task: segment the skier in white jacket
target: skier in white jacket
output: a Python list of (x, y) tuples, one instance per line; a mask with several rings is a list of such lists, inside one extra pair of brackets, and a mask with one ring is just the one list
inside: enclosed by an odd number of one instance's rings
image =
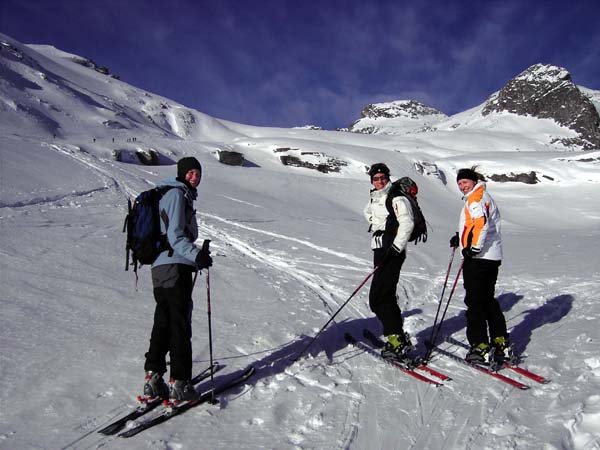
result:
[(462, 192), (465, 203), (461, 211), (459, 223), (459, 232), (449, 240), (451, 247), (460, 247), (464, 259), (463, 266), (463, 277), (465, 292), (465, 303), (467, 307), (467, 337), (471, 347), (466, 357), (468, 361), (478, 363), (488, 363), (491, 354), (498, 363), (510, 356), (509, 336), (507, 330), (505, 318), (495, 297), (495, 286), (502, 258), (501, 225), (500, 213), (496, 204), (487, 191), (483, 176), (473, 168), (464, 168), (457, 171), (457, 188)]
[(378, 268), (374, 273), (369, 294), (369, 306), (383, 325), (383, 334), (388, 338), (381, 355), (387, 358), (403, 359), (412, 347), (408, 334), (404, 332), (401, 311), (398, 304), (396, 292), (400, 271), (406, 257), (406, 247), (414, 225), (412, 210), (409, 200), (402, 196), (395, 196), (390, 203), (396, 220), (388, 220), (389, 213), (386, 204), (387, 195), (391, 187), (389, 167), (382, 163), (377, 163), (372, 165), (369, 171), (373, 188), (370, 192), (370, 199), (364, 210), (364, 215), (370, 226), (369, 230), (372, 234), (371, 246), (374, 257), (374, 267)]

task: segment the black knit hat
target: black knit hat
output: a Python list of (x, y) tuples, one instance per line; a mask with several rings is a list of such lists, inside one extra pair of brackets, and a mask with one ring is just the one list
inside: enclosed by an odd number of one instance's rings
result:
[(374, 163), (370, 168), (368, 172), (368, 174), (371, 178), (375, 175), (380, 173), (383, 174), (387, 177), (389, 177), (390, 173), (390, 171), (388, 167), (383, 163)]
[(457, 182), (462, 179), (466, 179), (474, 181), (476, 183), (480, 180), (480, 176), (473, 169), (467, 168), (463, 168), (458, 170), (457, 174), (457, 178), (456, 180)]
[(180, 159), (177, 163), (177, 178), (181, 179), (185, 179), (187, 172), (194, 169), (198, 169), (202, 174), (202, 168), (198, 160), (194, 157), (185, 157)]

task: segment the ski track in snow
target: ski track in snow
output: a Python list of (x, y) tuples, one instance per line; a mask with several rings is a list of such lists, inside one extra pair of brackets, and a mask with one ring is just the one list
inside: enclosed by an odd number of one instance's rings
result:
[[(199, 225), (203, 235), (213, 237), (222, 246), (225, 242), (238, 253), (293, 278), (311, 292), (306, 301), (316, 298), (321, 300), (326, 318), (335, 312), (343, 299), (339, 293), (342, 289), (314, 274), (298, 267), (304, 264), (288, 252), (271, 250), (263, 244), (259, 248), (251, 243), (260, 235), (266, 235), (275, 239), (290, 240), (318, 251), (328, 253), (347, 260), (347, 255), (334, 252), (301, 240), (261, 230), (208, 214), (200, 214), (205, 220)], [(260, 382), (254, 387), (260, 392), (259, 398), (265, 397), (275, 399), (283, 392), (294, 391), (304, 386), (320, 389), (325, 397), (347, 397), (350, 406), (348, 415), (356, 421), (345, 426), (354, 429), (360, 417), (373, 406), (364, 404), (365, 394), (351, 390), (346, 392), (350, 385), (350, 381), (339, 373), (339, 366), (328, 366), (319, 371), (311, 370), (308, 375), (302, 372), (294, 373), (287, 371), (286, 375), (293, 378), (298, 386), (293, 387), (283, 381), (287, 378), (280, 374), (270, 377), (268, 383)], [(505, 401), (514, 390), (510, 387), (496, 386), (500, 393), (492, 390), (493, 409), (486, 411), (482, 410), (474, 417), (465, 419), (463, 427), (470, 430), (476, 424), (483, 422), (476, 430), (468, 433), (480, 437), (488, 432), (494, 423), (494, 417), (499, 413), (506, 413)], [(421, 283), (428, 281), (431, 288), (436, 287), (427, 276), (419, 274), (403, 273), (399, 293), (403, 302), (410, 304), (413, 298), (424, 295), (411, 280), (417, 280)], [(419, 449), (423, 443), (428, 442), (432, 418), (420, 415), (416, 421), (408, 426), (406, 434), (414, 437), (410, 448)], [(294, 445), (301, 446), (315, 429), (313, 425), (296, 426), (294, 432), (288, 435), (289, 442)], [(394, 369), (384, 367), (382, 371), (388, 371), (399, 385), (413, 389), (419, 384)], [(308, 416), (313, 419), (312, 424), (321, 422), (315, 417), (314, 404), (309, 408), (304, 405), (297, 405), (302, 416)], [(371, 313), (354, 305), (348, 305), (358, 317), (368, 317)], [(475, 449), (479, 440), (473, 437), (472, 441), (463, 443), (467, 449)], [(368, 357), (361, 354), (358, 358), (365, 358), (360, 364), (370, 368), (372, 362)], [(454, 387), (450, 384), (446, 389), (448, 396), (455, 397)], [(397, 388), (386, 389), (385, 386), (370, 386), (374, 388), (387, 390), (392, 396)], [(256, 418), (251, 421), (253, 426), (264, 422), (265, 418)], [(478, 393), (467, 404), (476, 405)], [(421, 390), (430, 388), (420, 386), (415, 391), (418, 398)], [(362, 370), (354, 378), (369, 376)], [(506, 434), (505, 428), (497, 427), (498, 434)], [(473, 375), (467, 368), (465, 375), (467, 379)], [(339, 269), (355, 269), (349, 266), (340, 266)], [(343, 445), (352, 446), (352, 438)], [(220, 222), (219, 228), (209, 222)], [(247, 233), (246, 237), (241, 236), (240, 229)], [(325, 371), (327, 382), (321, 381)], [(434, 410), (429, 410), (428, 414), (439, 414)], [(419, 401), (424, 409), (428, 403)], [(225, 225), (232, 227), (232, 231), (227, 231)], [(239, 353), (245, 353), (244, 349), (238, 347)], [(361, 421), (370, 421), (369, 415)], [(287, 402), (293, 402), (293, 398), (287, 398)], [(361, 378), (359, 385), (365, 381)], [(453, 370), (462, 368), (458, 366)], [(361, 260), (362, 265), (367, 265)]]
[[(318, 366), (319, 370), (306, 370), (306, 365), (300, 362), (300, 372), (290, 369), (259, 382), (255, 385), (257, 400), (263, 401), (271, 399), (276, 405), (269, 418), (255, 417), (244, 424), (243, 426), (256, 428), (266, 421), (274, 420), (280, 423), (288, 423), (287, 442), (292, 445), (302, 447), (304, 443), (319, 441), (319, 436), (324, 426), (323, 417), (328, 407), (329, 399), (346, 397), (350, 405), (345, 419), (335, 426), (329, 425), (325, 427), (330, 432), (335, 430), (335, 434), (341, 436), (351, 435), (356, 432), (356, 421), (361, 402), (362, 395), (354, 390), (348, 375), (352, 376), (351, 371), (338, 365), (330, 366)], [(323, 309), (319, 316), (323, 322), (339, 308), (341, 295), (339, 287), (313, 273), (300, 268), (305, 263), (287, 252), (271, 250), (263, 245), (259, 247), (252, 244), (256, 236), (266, 236), (303, 245), (318, 252), (323, 252), (357, 264), (366, 266), (365, 261), (346, 254), (332, 251), (303, 240), (261, 230), (208, 214), (199, 214), (206, 219), (199, 225), (202, 235), (213, 237), (220, 245), (229, 246), (243, 257), (248, 257), (264, 266), (275, 270), (294, 279), (309, 292), (298, 297), (299, 309), (310, 312), (314, 309), (309, 305), (316, 299), (320, 299)], [(312, 404), (305, 404), (293, 394), (299, 389), (304, 389), (322, 391)], [(336, 277), (340, 271), (356, 271), (353, 265), (329, 265), (330, 269), (335, 272), (330, 278)], [(242, 238), (240, 230), (251, 235)], [(215, 221), (220, 223), (219, 227), (208, 223)], [(287, 418), (290, 414), (289, 409), (294, 411), (293, 418)], [(364, 314), (353, 307), (360, 316), (364, 318)], [(233, 231), (227, 231), (225, 226), (233, 227)], [(244, 350), (238, 347), (238, 351), (243, 354)]]
[[(338, 252), (332, 250), (324, 247), (318, 246), (308, 241), (271, 232), (247, 226), (237, 222), (223, 218), (207, 213), (198, 213), (202, 217), (206, 217), (232, 226), (238, 228), (279, 239), (293, 242), (304, 246), (316, 251), (320, 252), (340, 258), (355, 264), (355, 265), (369, 267), (369, 264), (365, 262), (365, 260), (346, 253)], [(346, 266), (350, 268), (354, 266)]]
[[(321, 300), (327, 315), (332, 315), (340, 306), (342, 298), (342, 289), (312, 272), (299, 268), (307, 263), (303, 260), (299, 260), (288, 252), (270, 250), (263, 245), (259, 246), (251, 244), (253, 237), (241, 238), (239, 230), (228, 232), (223, 226), (209, 225), (207, 219), (199, 225), (202, 235), (213, 236), (220, 242), (231, 247), (241, 254), (292, 277), (312, 292), (313, 296)], [(330, 278), (337, 277), (340, 270), (355, 271), (357, 266), (369, 267), (364, 259), (357, 258), (352, 255), (336, 252), (326, 248), (317, 246), (307, 241), (250, 227), (237, 222), (221, 218), (211, 214), (199, 213), (199, 216), (259, 235), (265, 235), (277, 239), (297, 243), (319, 252), (326, 253), (357, 265), (331, 265)], [(359, 313), (363, 317), (364, 313)]]
[[(307, 289), (310, 294), (297, 297), (299, 301), (307, 305), (298, 307), (305, 312), (313, 299), (320, 299), (324, 309), (320, 315), (323, 323), (337, 310), (347, 295), (340, 292), (348, 291), (313, 273), (300, 268), (306, 264), (290, 253), (270, 249), (263, 244), (259, 246), (252, 243), (262, 236), (266, 236), (303, 245), (315, 251), (325, 253), (370, 269), (365, 260), (317, 246), (309, 242), (275, 233), (265, 231), (209, 214), (198, 213), (203, 219), (199, 225), (201, 236), (213, 237), (219, 249), (230, 247), (242, 257), (248, 257), (264, 266), (291, 277)], [(359, 419), (364, 413), (364, 394), (353, 389), (354, 384), (344, 373), (348, 373), (347, 363), (325, 366), (318, 370), (310, 370), (307, 375), (305, 364), (300, 360), (300, 373), (287, 370), (285, 375), (277, 374), (268, 378), (269, 382), (259, 381), (255, 387), (260, 394), (256, 399), (285, 399), (287, 408), (294, 409), (301, 417), (308, 416), (307, 423), (294, 426), (294, 431), (288, 434), (289, 443), (300, 447), (306, 440), (313, 442), (322, 420), (316, 403), (310, 406), (299, 404), (293, 408), (289, 405), (297, 400), (287, 393), (304, 387), (321, 389), (321, 408), (326, 410), (328, 398), (348, 398), (348, 414), (338, 425), (344, 430), (339, 436), (356, 436)], [(410, 279), (428, 280), (428, 277), (417, 274), (403, 274), (402, 291), (408, 303), (417, 289)], [(330, 265), (334, 271), (328, 279), (342, 277), (342, 282), (346, 283), (349, 276), (355, 278), (356, 265)], [(371, 316), (367, 306), (348, 304), (347, 308), (352, 311), (352, 315), (364, 318)], [(260, 417), (256, 417), (244, 425), (252, 428), (260, 425), (267, 419)], [(355, 437), (351, 437), (338, 443), (345, 448), (350, 448)], [(359, 358), (365, 358), (362, 363), (368, 367), (372, 362), (361, 354)], [(238, 353), (246, 354), (245, 350), (237, 346)], [(392, 374), (403, 376), (392, 369)], [(403, 383), (412, 383), (404, 378)], [(348, 276), (339, 272), (350, 272)], [(368, 290), (368, 285), (362, 289)], [(329, 326), (335, 326), (335, 322)]]
[[(312, 297), (320, 299), (324, 309), (324, 319), (335, 312), (343, 299), (340, 288), (316, 275), (300, 268), (306, 264), (288, 252), (272, 250), (263, 244), (259, 248), (252, 243), (258, 236), (265, 235), (278, 240), (292, 241), (297, 244), (347, 260), (352, 258), (302, 240), (262, 230), (210, 214), (200, 214), (204, 219), (200, 226), (202, 233), (215, 238), (221, 245), (225, 243), (238, 253), (293, 278), (313, 294), (303, 297), (310, 302)], [(483, 392), (487, 408), (475, 407), (481, 401), (482, 391), (477, 391), (470, 395), (461, 394), (462, 400), (472, 412), (456, 422), (448, 422), (448, 433), (457, 435), (448, 439), (448, 447), (443, 443), (435, 443), (447, 448), (458, 445), (469, 450), (479, 448), (483, 439), (493, 443), (495, 449), (514, 449), (517, 442), (523, 442), (523, 436), (530, 431), (516, 427), (502, 419), (510, 415), (513, 403), (510, 399), (522, 394), (490, 378), (484, 382), (492, 385)], [(290, 387), (282, 374), (278, 374), (267, 384), (260, 382), (255, 387), (262, 396), (270, 392), (270, 398), (275, 398), (282, 392), (293, 391), (303, 386), (317, 388), (325, 392), (321, 395), (347, 397), (354, 410), (348, 417), (360, 417), (363, 408), (370, 408), (363, 404), (364, 393), (340, 390), (340, 387), (346, 387), (340, 374), (327, 369), (329, 377), (336, 379), (336, 383), (324, 383), (312, 372), (308, 375), (286, 373), (298, 383), (298, 387)], [(575, 449), (581, 448), (578, 443), (586, 440), (589, 421), (594, 422), (594, 399), (588, 399), (586, 405), (574, 418), (564, 420), (563, 424), (568, 430), (566, 437)], [(419, 281), (419, 286), (428, 280), (431, 291), (440, 283), (432, 283), (430, 278), (422, 274), (402, 273), (399, 293), (401, 300), (409, 304), (417, 297), (423, 297), (423, 293), (412, 280)], [(300, 447), (312, 432), (316, 432), (315, 425), (321, 422), (313, 404), (310, 408), (298, 404), (301, 415), (310, 417), (309, 424), (298, 426), (288, 436), (289, 443)], [(420, 417), (410, 426), (406, 434), (413, 436), (409, 449), (427, 448), (432, 417), (424, 417), (422, 412)], [(444, 367), (451, 373), (458, 373), (456, 381), (467, 384), (475, 377), (481, 377), (468, 368), (442, 359), (437, 361), (438, 367)], [(458, 395), (450, 381), (442, 396), (446, 398), (443, 403)], [(367, 317), (370, 313), (353, 305), (348, 305), (358, 317)], [(535, 283), (526, 290), (533, 292), (542, 291), (546, 283)], [(336, 276), (340, 270), (354, 272), (355, 267), (340, 265), (336, 269)], [(419, 383), (404, 379), (396, 373), (400, 378), (398, 382), (405, 385)], [(263, 424), (265, 419), (255, 418), (251, 425)], [(463, 434), (470, 437), (463, 441), (457, 437)], [(435, 292), (430, 292), (424, 296), (435, 297)], [(352, 446), (352, 439), (343, 445)], [(363, 260), (359, 260), (362, 266), (368, 266)], [(427, 411), (433, 415), (440, 414), (433, 411)], [(519, 280), (521, 290), (524, 280)], [(244, 238), (240, 230), (247, 234)], [(378, 389), (386, 388), (378, 385)], [(423, 403), (420, 410), (425, 409)], [(243, 349), (237, 348), (243, 354)]]

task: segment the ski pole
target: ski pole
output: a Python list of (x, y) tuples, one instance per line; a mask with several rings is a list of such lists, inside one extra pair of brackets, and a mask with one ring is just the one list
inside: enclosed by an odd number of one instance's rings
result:
[(207, 314), (208, 320), (209, 342), (210, 365), (211, 367), (211, 383), (213, 387), (211, 394), (211, 403), (214, 404), (216, 403), (214, 396), (214, 382), (213, 359), (212, 332), (211, 317), (210, 287), (209, 270), (207, 267), (206, 272), (207, 298)]
[(425, 361), (428, 361), (435, 345), (435, 341), (436, 341), (440, 331), (452, 297), (454, 293), (457, 284), (464, 265), (464, 261), (463, 259), (460, 265), (451, 289), (444, 311), (440, 320), (434, 336), (429, 349), (426, 355)]
[(441, 306), (449, 277), (450, 272), (453, 261), (455, 255), (456, 247), (453, 247), (452, 250), (451, 255), (442, 289), (441, 294), (438, 301), (437, 309), (434, 321), (429, 339), (425, 341), (425, 346), (429, 349), (432, 345), (434, 334), (436, 328)]
[[(211, 382), (213, 388), (211, 391), (211, 403), (214, 404), (216, 403), (214, 395), (214, 381), (213, 358), (212, 333), (211, 309), (210, 280), (209, 269), (207, 266), (206, 271), (206, 278), (207, 300), (207, 317), (208, 321), (209, 343), (209, 349), (211, 373), (210, 372)], [(209, 251), (210, 240), (207, 239), (203, 241), (202, 251)]]
[(370, 272), (367, 276), (354, 291), (346, 301), (342, 305), (331, 317), (327, 322), (311, 340), (293, 361), (294, 362), (298, 361), (317, 339), (320, 335), (325, 329), (334, 319), (338, 314), (349, 302), (367, 282), (379, 268), (383, 264), (379, 264), (381, 265), (376, 266), (374, 270)]

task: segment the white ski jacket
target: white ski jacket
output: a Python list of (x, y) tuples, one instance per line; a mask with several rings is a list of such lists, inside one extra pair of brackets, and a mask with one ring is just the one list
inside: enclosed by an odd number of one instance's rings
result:
[[(383, 248), (383, 233), (385, 230), (387, 217), (389, 213), (386, 207), (386, 201), (387, 195), (392, 185), (391, 179), (382, 190), (371, 190), (370, 195), (370, 200), (364, 209), (363, 213), (367, 221), (370, 225), (370, 230), (373, 234), (371, 242), (371, 249)], [(399, 226), (392, 244), (398, 252), (405, 250), (414, 226), (414, 219), (412, 213), (412, 208), (408, 200), (402, 196), (396, 196), (392, 201), (392, 207), (396, 215)]]
[(479, 181), (472, 190), (463, 197), (465, 204), (461, 211), (459, 225), (459, 232), (461, 248), (472, 247), (481, 251), (474, 257), (477, 259), (484, 259), (502, 261), (501, 222), (500, 213), (492, 197), (487, 193), (485, 182)]

